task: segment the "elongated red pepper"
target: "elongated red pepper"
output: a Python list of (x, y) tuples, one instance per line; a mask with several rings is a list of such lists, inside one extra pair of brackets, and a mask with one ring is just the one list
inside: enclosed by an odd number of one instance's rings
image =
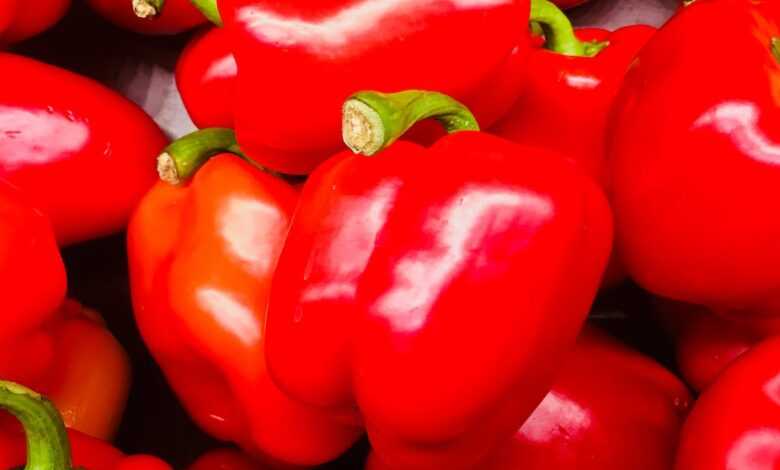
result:
[[(429, 150), (408, 142), (399, 142), (371, 158), (341, 152), (320, 167), (307, 181), (275, 275), (268, 318), (266, 354), (273, 377), (289, 393), (308, 404), (361, 410), (372, 444), (383, 460), (397, 469), (469, 468), (515, 432), (548, 391), (564, 351), (572, 346), (594, 296), (611, 246), (611, 218), (605, 199), (595, 183), (554, 154), (477, 132), (460, 132), (441, 139)], [(412, 91), (391, 95), (359, 93), (344, 106), (344, 139), (354, 150), (370, 155), (391, 143), (419, 119), (436, 115), (451, 130), (476, 129), (474, 117), (463, 107), (441, 94)]]
[(26, 0), (0, 0), (0, 46), (15, 43), (32, 37), (44, 31), (61, 19), (71, 4), (71, 0), (37, 0), (33, 2)]
[(0, 381), (0, 408), (12, 414), (22, 425), (23, 433), (15, 426), (6, 426), (0, 429), (0, 468), (15, 468), (23, 466), (25, 470), (51, 469), (66, 470), (81, 468), (89, 470), (171, 470), (168, 465), (156, 458), (149, 456), (137, 456), (127, 457), (103, 441), (86, 436), (75, 431), (67, 431), (57, 409), (46, 398), (31, 390), (18, 384), (6, 381)]
[[(289, 184), (231, 155), (217, 155), (202, 166), (191, 181), (179, 187), (160, 182), (145, 197), (133, 219), (127, 236), (133, 299), (137, 322), (147, 345), (196, 423), (218, 439), (233, 441), (253, 455), (299, 465), (315, 465), (332, 460), (349, 448), (363, 434), (359, 423), (294, 402), (278, 389), (267, 374), (264, 355), (266, 309), (272, 276), (297, 199), (297, 193)], [(194, 134), (171, 145), (161, 159), (161, 172), (168, 181), (185, 181), (216, 149), (234, 147), (235, 138), (231, 130), (209, 130)]]
[(745, 354), (721, 374), (717, 379), (699, 398), (683, 428), (675, 470), (713, 470), (717, 469), (740, 470), (766, 470), (780, 468), (780, 403), (778, 399), (778, 379), (780, 372), (780, 337), (766, 341)]
[(15, 72), (3, 74), (0, 82), (0, 176), (20, 188), (50, 218), (59, 242), (65, 244), (92, 238), (123, 230), (137, 202), (155, 181), (154, 158), (166, 144), (165, 137), (155, 123), (138, 107), (119, 95), (90, 80), (67, 71), (16, 55), (2, 53), (0, 57), (0, 68)]
[[(561, 469), (594, 470), (652, 470), (669, 469), (673, 466), (680, 429), (692, 399), (684, 384), (654, 361), (630, 349), (595, 329), (587, 328), (580, 336), (576, 347), (568, 357), (566, 366), (559, 374), (555, 384), (540, 405), (518, 431), (510, 442), (492, 457), (479, 464), (474, 470), (538, 470)], [(388, 470), (373, 456), (367, 465), (368, 470)]]
[[(619, 249), (631, 276), (646, 289), (663, 297), (701, 305), (743, 317), (752, 314), (780, 319), (780, 277), (777, 267), (780, 262), (780, 221), (773, 217), (780, 200), (780, 109), (777, 105), (777, 81), (780, 76), (780, 3), (766, 0), (698, 0), (678, 12), (642, 50), (626, 78), (616, 106), (611, 134), (610, 156), (613, 163), (613, 204), (617, 220)], [(712, 36), (713, 28), (730, 33)]]
[(521, 94), (513, 108), (491, 131), (516, 142), (553, 149), (573, 160), (587, 172), (605, 184), (607, 174), (605, 140), (608, 114), (631, 62), (656, 29), (642, 25), (627, 26), (611, 33), (601, 29), (573, 29), (565, 15), (547, 0), (532, 0), (531, 20), (541, 24), (545, 33), (544, 47), (535, 48), (529, 56)]
[[(450, 94), (469, 105), (483, 125), (491, 124), (507, 111), (519, 92), (517, 72), (529, 50), (528, 20), (529, 0), (331, 0), (325, 1), (219, 0), (219, 11), (233, 42), (233, 50), (240, 71), (234, 109), (237, 135), (243, 149), (265, 167), (285, 173), (305, 174), (341, 148), (340, 109), (345, 99), (358, 89), (375, 89), (390, 92), (413, 88), (437, 90)], [(196, 0), (203, 10), (216, 10), (214, 0)]]
[(195, 37), (181, 54), (176, 69), (176, 81), (177, 87), (188, 113), (193, 122), (200, 128), (218, 127), (223, 128), (232, 128), (234, 124), (233, 111), (235, 88), (237, 77), (237, 66), (231, 50), (227, 31), (221, 28), (213, 28)]
[(21, 382), (50, 394), (70, 426), (98, 437), (110, 438), (118, 426), (129, 387), (129, 369), (128, 360), (122, 348), (100, 322), (99, 316), (71, 301), (63, 302), (66, 287), (65, 272), (50, 225), (44, 216), (30, 207), (19, 192), (0, 180), (0, 295), (4, 301), (0, 332), (0, 377)]
[(112, 23), (122, 28), (145, 34), (160, 35), (181, 33), (207, 22), (206, 18), (187, 0), (87, 0), (88, 4), (98, 13)]

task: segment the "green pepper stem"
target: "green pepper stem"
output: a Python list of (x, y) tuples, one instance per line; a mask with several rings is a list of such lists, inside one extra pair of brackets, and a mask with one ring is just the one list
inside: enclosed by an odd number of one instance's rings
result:
[(157, 169), (160, 179), (168, 183), (177, 185), (191, 178), (197, 170), (213, 156), (222, 153), (231, 153), (245, 159), (249, 160), (239, 147), (233, 130), (222, 128), (210, 128), (196, 131), (177, 140), (168, 145), (158, 157), (157, 162)]
[(217, 4), (217, 0), (190, 0), (193, 5), (210, 21), (217, 26), (222, 26), (222, 21), (220, 13)]
[(571, 23), (564, 13), (554, 4), (547, 0), (532, 0), (530, 19), (532, 26), (535, 22), (542, 28), (545, 38), (545, 48), (563, 55), (583, 57), (591, 57), (596, 55), (609, 44), (605, 41), (583, 42), (577, 38)]
[(466, 107), (449, 96), (436, 92), (415, 90), (388, 94), (371, 91), (358, 92), (350, 97), (343, 106), (342, 134), (345, 144), (356, 153), (368, 156), (375, 154), (393, 143), (418, 122), (430, 118), (436, 119), (450, 133), (468, 130), (479, 130), (479, 126), (474, 116)]
[(8, 381), (0, 381), (0, 408), (4, 409), (16, 417), (23, 425), (27, 443), (27, 462), (24, 470), (68, 470), (72, 468), (70, 452), (70, 446), (64, 424), (60, 413), (48, 399), (25, 387)]
[(132, 4), (133, 10), (136, 16), (144, 19), (149, 18), (153, 18), (161, 14), (164, 6), (165, 0), (132, 0)]
[(780, 37), (776, 36), (771, 38), (770, 42), (770, 46), (771, 52), (778, 63), (780, 63)]

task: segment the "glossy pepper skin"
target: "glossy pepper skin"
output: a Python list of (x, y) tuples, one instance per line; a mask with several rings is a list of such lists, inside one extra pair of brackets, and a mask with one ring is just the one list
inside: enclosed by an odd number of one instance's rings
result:
[(774, 338), (764, 342), (745, 354), (721, 374), (718, 378), (699, 398), (683, 428), (675, 470), (681, 470), (772, 470), (780, 467), (780, 405), (777, 398), (780, 367), (780, 338)]
[(93, 81), (62, 69), (13, 54), (0, 53), (0, 68), (15, 72), (2, 75), (0, 82), (0, 176), (21, 189), (50, 219), (60, 244), (68, 244), (94, 238), (123, 230), (136, 204), (155, 181), (154, 159), (167, 142), (161, 130), (141, 109), (118, 94)]
[(104, 441), (90, 437), (73, 430), (66, 429), (58, 411), (48, 399), (21, 385), (6, 381), (0, 381), (0, 408), (11, 415), (22, 424), (14, 423), (0, 427), (0, 468), (23, 468), (27, 470), (49, 469), (70, 470), (77, 468), (88, 470), (171, 470), (171, 467), (155, 457), (143, 455), (126, 456)]
[[(478, 132), (461, 132), (441, 139), (430, 149), (400, 141), (370, 159), (344, 151), (326, 162), (306, 182), (274, 279), (268, 318), (266, 356), (273, 375), (282, 388), (301, 401), (327, 407), (360, 410), (373, 446), (387, 464), (406, 469), (467, 468), (483, 458), (503, 438), (508, 438), (534, 409), (549, 388), (564, 351), (572, 345), (586, 315), (602, 273), (611, 241), (611, 219), (605, 199), (594, 182), (555, 155)], [(426, 111), (449, 109), (461, 114), (464, 108), (435, 93), (408, 92), (390, 96), (361, 92), (345, 105), (345, 137), (350, 146), (371, 155), (382, 145), (362, 146), (364, 135), (395, 136), (393, 118), (408, 112), (399, 100)], [(387, 119), (385, 129), (376, 129), (365, 107)], [(454, 120), (474, 124), (466, 114)]]
[(46, 30), (62, 18), (71, 4), (71, 0), (37, 0), (33, 2), (26, 0), (0, 0), (0, 46), (11, 44), (28, 39)]
[[(521, 94), (511, 110), (490, 131), (496, 134), (519, 143), (552, 149), (576, 162), (582, 169), (606, 185), (607, 173), (605, 140), (609, 111), (619, 91), (623, 78), (635, 56), (655, 31), (653, 27), (641, 25), (628, 26), (612, 32), (601, 29), (587, 28), (572, 30), (567, 19), (547, 5), (546, 11), (557, 13), (546, 28), (547, 43), (534, 48), (528, 58)], [(548, 3), (534, 0), (535, 5)], [(534, 9), (530, 20), (535, 20)]]
[(128, 30), (143, 34), (158, 35), (177, 34), (191, 29), (206, 22), (206, 18), (187, 0), (166, 0), (161, 8), (154, 6), (160, 3), (159, 0), (87, 0), (88, 4), (103, 17), (115, 25)]
[[(613, 205), (617, 221), (619, 250), (630, 274), (643, 287), (660, 296), (706, 306), (718, 311), (730, 311), (737, 316), (757, 315), (776, 318), (780, 315), (779, 276), (776, 268), (780, 259), (777, 240), (780, 235), (780, 223), (773, 217), (779, 197), (780, 110), (777, 106), (777, 82), (780, 77), (780, 3), (772, 1), (726, 0), (699, 0), (681, 10), (647, 43), (627, 75), (616, 105), (611, 133), (610, 153), (613, 177)], [(730, 34), (708, 35), (713, 29), (728, 28)]]
[(212, 28), (196, 36), (183, 51), (178, 61), (175, 74), (177, 87), (189, 115), (198, 128), (234, 128), (233, 111), (235, 89), (237, 77), (237, 65), (230, 47), (228, 32), (222, 28)]
[[(656, 470), (672, 468), (680, 430), (692, 399), (685, 385), (677, 378), (654, 361), (628, 348), (594, 328), (586, 328), (579, 337), (576, 348), (569, 354), (566, 365), (559, 374), (555, 384), (542, 402), (509, 442), (495, 455), (477, 466), (474, 470), (538, 470), (561, 469), (594, 470)], [(367, 470), (388, 470), (375, 457), (367, 464)]]
[[(482, 125), (489, 125), (504, 113), (518, 94), (516, 70), (524, 63), (529, 46), (527, 27), (529, 7), (528, 0), (403, 0), (374, 1), (366, 0), (287, 1), (255, 0), (220, 0), (218, 4), (222, 19), (233, 41), (233, 50), (240, 71), (235, 102), (235, 126), (242, 149), (265, 167), (284, 173), (307, 174), (323, 161), (341, 149), (340, 108), (345, 99), (357, 90), (374, 89), (390, 92), (413, 88), (431, 89), (450, 94), (470, 106)], [(213, 0), (201, 0), (195, 3), (214, 4)], [(288, 73), (272, 73), (281, 69)], [(307, 109), (304, 119), (301, 109)]]
[(297, 193), (289, 184), (256, 168), (232, 155), (217, 155), (202, 166), (191, 181), (181, 186), (159, 182), (144, 199), (134, 217), (129, 230), (128, 243), (133, 300), (137, 321), (146, 342), (174, 389), (197, 424), (216, 438), (235, 442), (252, 455), (300, 465), (315, 465), (332, 460), (349, 448), (363, 433), (357, 423), (348, 423), (290, 400), (272, 382), (267, 372), (264, 355), (266, 306), (275, 265), (297, 200)]

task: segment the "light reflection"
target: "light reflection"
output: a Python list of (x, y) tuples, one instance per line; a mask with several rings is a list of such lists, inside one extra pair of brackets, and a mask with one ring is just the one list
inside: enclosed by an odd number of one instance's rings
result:
[(748, 431), (739, 436), (729, 450), (727, 457), (726, 469), (774, 470), (780, 460), (780, 431), (769, 428), (762, 428)]
[(592, 424), (592, 419), (590, 413), (576, 402), (561, 394), (550, 391), (531, 416), (523, 425), (520, 432), (527, 440), (537, 443), (549, 443), (563, 434), (567, 439), (586, 433)]
[(776, 405), (780, 406), (780, 373), (778, 375), (769, 380), (765, 383), (763, 387), (763, 391), (767, 397), (773, 401)]
[(753, 102), (742, 101), (728, 101), (717, 105), (698, 118), (694, 123), (694, 128), (709, 126), (721, 133), (726, 134), (739, 150), (755, 159), (766, 163), (775, 164), (780, 164), (780, 146), (765, 135), (758, 125), (760, 111)]
[(572, 88), (588, 90), (597, 88), (601, 82), (596, 78), (592, 76), (567, 74), (565, 77), (566, 84)]
[(427, 313), (442, 291), (460, 269), (463, 262), (470, 257), (476, 237), (482, 236), (486, 231), (501, 232), (508, 226), (516, 222), (517, 212), (521, 210), (529, 214), (529, 220), (545, 220), (552, 211), (551, 202), (535, 194), (524, 194), (513, 191), (502, 191), (491, 188), (473, 188), (466, 188), (452, 198), (449, 206), (445, 208), (439, 217), (429, 219), (429, 225), (423, 230), (434, 237), (431, 248), (410, 252), (400, 260), (395, 267), (393, 288), (377, 301), (375, 308), (384, 315), (396, 331), (408, 332), (416, 330), (427, 322)]
[(201, 308), (210, 314), (214, 321), (244, 344), (251, 347), (259, 341), (261, 336), (260, 327), (252, 311), (231, 295), (218, 289), (205, 287), (198, 290), (196, 295), (197, 301)]
[(230, 54), (215, 62), (213, 62), (204, 75), (203, 82), (217, 78), (226, 78), (233, 77), (237, 71), (237, 64), (234, 55)]
[(287, 229), (287, 218), (273, 205), (263, 203), (255, 199), (236, 197), (232, 197), (225, 204), (219, 214), (219, 232), (226, 244), (227, 250), (239, 260), (244, 263), (246, 270), (255, 275), (260, 275), (272, 270), (281, 247), (277, 240), (284, 239)]

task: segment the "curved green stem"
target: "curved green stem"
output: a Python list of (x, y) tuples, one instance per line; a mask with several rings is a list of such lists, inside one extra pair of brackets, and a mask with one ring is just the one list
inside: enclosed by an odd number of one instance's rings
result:
[(770, 48), (773, 55), (775, 59), (779, 64), (780, 62), (780, 37), (775, 36), (771, 38), (770, 44)]
[(50, 401), (35, 392), (15, 383), (0, 380), (0, 408), (4, 409), (13, 415), (22, 423), (26, 435), (27, 447), (27, 463), (24, 470), (71, 470), (70, 446), (64, 424), (60, 414)]
[(158, 157), (157, 162), (157, 169), (160, 179), (171, 184), (179, 184), (187, 180), (204, 164), (213, 156), (222, 153), (231, 153), (245, 159), (249, 160), (239, 147), (233, 130), (224, 128), (210, 128), (196, 131), (177, 140), (168, 145)]
[(531, 0), (531, 8), (530, 21), (541, 26), (545, 37), (545, 48), (564, 55), (586, 57), (596, 56), (602, 49), (608, 46), (608, 42), (583, 42), (577, 38), (571, 23), (564, 13), (554, 4), (547, 0)]
[(449, 96), (436, 92), (416, 90), (411, 90), (391, 94), (369, 91), (359, 92), (351, 96), (343, 106), (342, 134), (345, 144), (356, 153), (370, 156), (392, 144), (416, 123), (429, 118), (435, 118), (450, 133), (467, 130), (479, 130), (479, 126), (474, 116), (466, 107)]
[(141, 18), (152, 18), (161, 14), (164, 6), (165, 0), (132, 0), (132, 5), (135, 15)]
[(190, 0), (193, 5), (210, 21), (217, 26), (222, 26), (222, 21), (220, 13), (217, 4), (217, 0)]

